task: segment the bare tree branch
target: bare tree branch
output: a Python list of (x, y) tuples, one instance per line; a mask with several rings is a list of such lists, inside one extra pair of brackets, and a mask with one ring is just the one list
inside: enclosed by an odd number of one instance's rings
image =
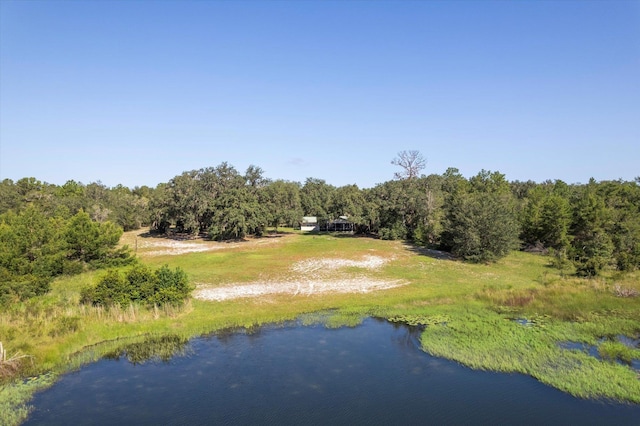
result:
[(422, 170), (426, 167), (426, 159), (416, 150), (412, 150), (408, 151), (402, 151), (398, 153), (397, 157), (392, 160), (391, 164), (399, 166), (404, 170), (394, 173), (394, 177), (397, 179), (410, 179), (417, 178)]

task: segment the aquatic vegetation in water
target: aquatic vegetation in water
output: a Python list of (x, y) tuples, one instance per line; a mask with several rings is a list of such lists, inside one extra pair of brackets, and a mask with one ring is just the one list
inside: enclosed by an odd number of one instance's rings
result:
[(624, 365), (630, 366), (636, 370), (640, 370), (640, 339), (635, 339), (622, 335), (599, 338), (598, 343), (594, 345), (578, 342), (562, 342), (558, 345), (564, 349), (581, 351), (599, 360), (614, 362)]
[(449, 317), (446, 315), (434, 315), (430, 316), (418, 315), (399, 315), (388, 318), (389, 321), (397, 323), (402, 323), (411, 326), (422, 326), (441, 325), (445, 325), (449, 321)]
[(25, 420), (33, 408), (27, 404), (35, 392), (46, 388), (52, 385), (56, 379), (56, 375), (52, 374), (45, 374), (37, 377), (32, 377), (9, 384), (0, 387), (0, 418), (3, 424), (10, 425), (19, 424)]
[(532, 327), (545, 328), (549, 319), (549, 315), (533, 315), (529, 317), (521, 317), (513, 319), (517, 324), (528, 327)]
[[(640, 403), (640, 382), (638, 372), (628, 366), (595, 358), (582, 350), (567, 350), (558, 344), (560, 336), (577, 335), (585, 325), (577, 324), (575, 331), (567, 330), (565, 323), (549, 321), (543, 332), (531, 322), (526, 326), (489, 310), (479, 308), (455, 309), (451, 316), (446, 326), (426, 327), (422, 334), (422, 347), (430, 354), (455, 360), (472, 368), (508, 372), (517, 372), (533, 376), (542, 382), (581, 398), (601, 398)], [(603, 347), (613, 358), (628, 357), (628, 352), (624, 351), (617, 344)], [(639, 353), (634, 348), (633, 353)]]

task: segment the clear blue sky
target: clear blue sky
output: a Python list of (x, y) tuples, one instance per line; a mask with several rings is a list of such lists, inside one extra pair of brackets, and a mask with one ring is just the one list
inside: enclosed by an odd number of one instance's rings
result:
[(389, 164), (399, 150), (418, 149), (428, 160), (426, 173), (441, 173), (454, 166), (469, 177), (484, 169), (503, 172), (509, 180), (561, 179), (569, 183), (614, 179), (632, 180), (640, 174), (640, 1), (281, 1), (277, 2), (195, 1), (0, 1), (0, 179), (32, 176), (57, 185), (71, 179), (87, 184), (99, 180), (108, 186), (157, 185), (184, 171), (228, 162), (242, 172), (252, 163), (263, 168), (268, 178), (301, 181), (313, 176), (338, 186), (355, 183), (364, 188), (392, 179), (396, 167)]

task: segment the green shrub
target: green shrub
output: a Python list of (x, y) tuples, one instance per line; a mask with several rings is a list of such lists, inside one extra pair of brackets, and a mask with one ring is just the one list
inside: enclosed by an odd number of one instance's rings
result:
[(79, 274), (83, 272), (85, 266), (82, 262), (75, 260), (68, 260), (64, 259), (62, 266), (62, 273), (66, 275), (74, 275)]
[(187, 274), (180, 268), (172, 270), (166, 265), (154, 271), (143, 265), (137, 265), (123, 275), (118, 270), (111, 270), (101, 278), (96, 286), (83, 289), (81, 293), (81, 303), (106, 306), (116, 305), (125, 306), (131, 303), (138, 302), (144, 303), (150, 306), (182, 303), (189, 295), (193, 288), (189, 283)]
[(186, 299), (193, 288), (189, 284), (187, 275), (182, 269), (177, 268), (172, 272), (166, 264), (154, 272), (155, 279), (152, 281), (155, 285), (152, 293), (148, 299), (148, 303), (157, 305), (168, 304), (176, 304), (180, 303)]
[(0, 267), (0, 306), (5, 306), (9, 303), (20, 300), (25, 300), (29, 298), (44, 294), (49, 291), (52, 279), (48, 277), (36, 276), (31, 274), (21, 275), (17, 275), (13, 274), (6, 269)]
[(94, 305), (113, 305), (117, 304), (122, 305), (127, 305), (131, 300), (126, 279), (116, 270), (109, 270), (104, 277), (102, 277), (95, 288), (92, 301)]
[(399, 240), (407, 238), (407, 230), (403, 223), (395, 222), (392, 227), (384, 227), (379, 230), (379, 234), (381, 239), (386, 240)]

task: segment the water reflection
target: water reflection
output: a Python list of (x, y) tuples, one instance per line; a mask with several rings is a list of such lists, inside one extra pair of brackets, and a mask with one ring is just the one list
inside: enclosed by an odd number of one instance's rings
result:
[[(175, 337), (152, 343), (153, 350), (128, 346), (113, 356), (65, 376), (49, 390), (37, 395), (33, 402), (36, 409), (28, 424), (68, 425), (73, 424), (179, 425), (184, 424), (271, 424), (275, 425), (326, 424), (475, 424), (638, 424), (640, 407), (580, 400), (543, 385), (527, 376), (473, 371), (449, 361), (429, 356), (419, 349), (419, 329), (402, 326), (377, 319), (368, 319), (355, 328), (328, 329), (320, 325), (308, 326), (264, 327), (248, 331), (219, 333), (192, 340), (186, 344)], [(170, 358), (170, 353), (190, 355)], [(152, 359), (172, 362), (140, 362)]]
[(141, 364), (150, 361), (158, 360), (166, 363), (176, 356), (183, 356), (187, 353), (186, 348), (189, 340), (175, 335), (169, 335), (165, 336), (157, 336), (151, 337), (141, 342), (131, 343), (124, 345), (116, 350), (105, 355), (104, 359), (118, 360), (124, 358), (133, 364)]

